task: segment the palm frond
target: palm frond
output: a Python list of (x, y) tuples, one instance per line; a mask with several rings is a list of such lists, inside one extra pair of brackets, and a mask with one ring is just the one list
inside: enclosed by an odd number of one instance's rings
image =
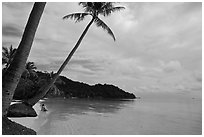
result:
[(88, 6), (89, 7), (85, 7), (84, 10), (85, 12), (93, 14), (94, 13), (94, 9), (92, 7)]
[(11, 58), (13, 58), (17, 50), (17, 49), (14, 48), (11, 52), (10, 50), (10, 54)]
[(79, 2), (79, 5), (83, 5), (81, 6), (83, 7), (85, 12), (92, 13), (94, 12), (93, 8), (94, 4), (94, 2)]
[(6, 52), (2, 52), (2, 57), (5, 58), (9, 58), (9, 56)]
[(96, 26), (101, 27), (109, 33), (107, 34), (109, 34), (113, 37), (114, 41), (116, 40), (114, 35), (110, 28), (100, 19), (97, 17), (96, 16), (94, 21), (96, 24)]
[(101, 9), (109, 9), (113, 7), (113, 2), (104, 2), (104, 3)]
[(13, 49), (12, 44), (9, 48), (11, 54), (13, 51)]
[(103, 10), (100, 14), (103, 14), (105, 16), (109, 16), (112, 12), (119, 11), (125, 9), (125, 7), (111, 7), (113, 8), (108, 8)]
[(85, 7), (87, 6), (87, 2), (79, 2), (78, 5), (83, 5), (81, 6)]
[(27, 62), (26, 65), (26, 69), (29, 70), (33, 70), (37, 69), (37, 68), (34, 63), (35, 62)]
[(14, 57), (16, 50), (16, 49), (12, 47), (12, 44), (9, 48), (3, 47), (2, 48), (2, 64), (6, 64), (6, 67), (8, 67), (12, 61)]
[(74, 13), (67, 15), (62, 18), (65, 19), (70, 19), (68, 18), (75, 20), (75, 22), (79, 22), (83, 20), (85, 17), (86, 16), (91, 14), (88, 13)]
[(2, 58), (2, 65), (9, 63), (8, 62), (7, 58)]
[(2, 47), (2, 51), (4, 52), (2, 52), (4, 55), (8, 55), (9, 53), (8, 48), (4, 47)]

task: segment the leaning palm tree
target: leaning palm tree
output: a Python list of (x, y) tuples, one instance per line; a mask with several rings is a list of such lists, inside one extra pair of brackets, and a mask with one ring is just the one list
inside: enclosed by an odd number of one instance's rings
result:
[(4, 74), (2, 78), (2, 117), (6, 118), (7, 114), (7, 111), (9, 107), (14, 94), (14, 92), (16, 88), (22, 74), (24, 70), (27, 59), (30, 52), (35, 35), (40, 20), (46, 3), (44, 2), (36, 2), (33, 7), (26, 25), (21, 41), (17, 49), (14, 57), (12, 62), (9, 66), (7, 70)]
[(2, 49), (2, 65), (5, 65), (5, 69), (7, 69), (11, 63), (13, 59), (16, 52), (16, 48), (13, 48), (12, 45), (8, 48), (4, 47)]
[(37, 103), (42, 97), (44, 97), (50, 88), (54, 83), (69, 61), (79, 46), (81, 42), (88, 30), (92, 23), (95, 23), (97, 27), (101, 27), (111, 35), (115, 42), (115, 37), (113, 33), (109, 27), (99, 18), (99, 15), (106, 16), (110, 15), (113, 12), (122, 10), (125, 7), (114, 7), (113, 3), (111, 2), (80, 2), (79, 5), (82, 5), (83, 9), (84, 7), (84, 12), (80, 13), (75, 13), (64, 16), (63, 19), (73, 19), (77, 22), (83, 21), (86, 16), (91, 16), (92, 18), (91, 20), (86, 27), (76, 44), (68, 56), (59, 69), (52, 79), (49, 84), (44, 87), (41, 88), (38, 95), (31, 99), (27, 100), (27, 103), (31, 105), (33, 105)]

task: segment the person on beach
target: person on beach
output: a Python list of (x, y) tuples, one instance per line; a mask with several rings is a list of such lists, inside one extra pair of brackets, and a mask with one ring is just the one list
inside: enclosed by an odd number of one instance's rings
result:
[(41, 111), (47, 111), (47, 110), (44, 104), (42, 104), (41, 107)]

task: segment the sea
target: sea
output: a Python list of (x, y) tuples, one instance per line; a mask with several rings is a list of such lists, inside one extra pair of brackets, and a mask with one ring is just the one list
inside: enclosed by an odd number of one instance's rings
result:
[[(12, 120), (36, 131), (38, 135), (202, 135), (202, 101), (201, 90), (198, 95), (183, 92), (179, 93), (149, 93), (141, 94), (140, 98), (128, 100), (105, 100), (83, 99), (74, 98), (70, 99), (62, 98), (52, 98), (41, 100), (34, 106), (34, 108), (39, 116), (32, 118), (9, 118)], [(41, 111), (41, 104), (44, 103), (48, 111)]]

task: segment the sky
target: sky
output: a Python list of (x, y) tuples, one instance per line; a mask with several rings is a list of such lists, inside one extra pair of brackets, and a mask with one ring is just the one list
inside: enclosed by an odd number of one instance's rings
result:
[[(95, 24), (91, 26), (83, 41), (71, 60), (61, 74), (73, 80), (93, 84), (102, 83), (113, 84), (127, 91), (135, 93), (144, 92), (164, 92), (201, 93), (202, 89), (202, 2), (189, 3), (185, 2), (158, 2), (151, 3), (145, 2), (127, 2), (129, 3), (119, 2), (115, 6), (124, 6), (126, 9), (119, 12), (114, 12), (111, 16), (105, 17), (99, 16), (111, 29), (116, 37), (116, 41), (101, 28), (97, 28)], [(51, 72), (52, 71), (56, 72), (74, 46), (86, 26), (92, 18), (88, 17), (83, 21), (76, 24), (73, 20), (63, 20), (62, 17), (71, 13), (84, 11), (78, 4), (73, 2), (61, 3), (48, 2), (46, 6), (36, 34), (28, 61), (34, 62), (38, 70)], [(2, 45), (6, 47), (10, 46), (17, 47), (21, 39), (28, 17), (34, 3), (4, 3), (2, 5)]]

